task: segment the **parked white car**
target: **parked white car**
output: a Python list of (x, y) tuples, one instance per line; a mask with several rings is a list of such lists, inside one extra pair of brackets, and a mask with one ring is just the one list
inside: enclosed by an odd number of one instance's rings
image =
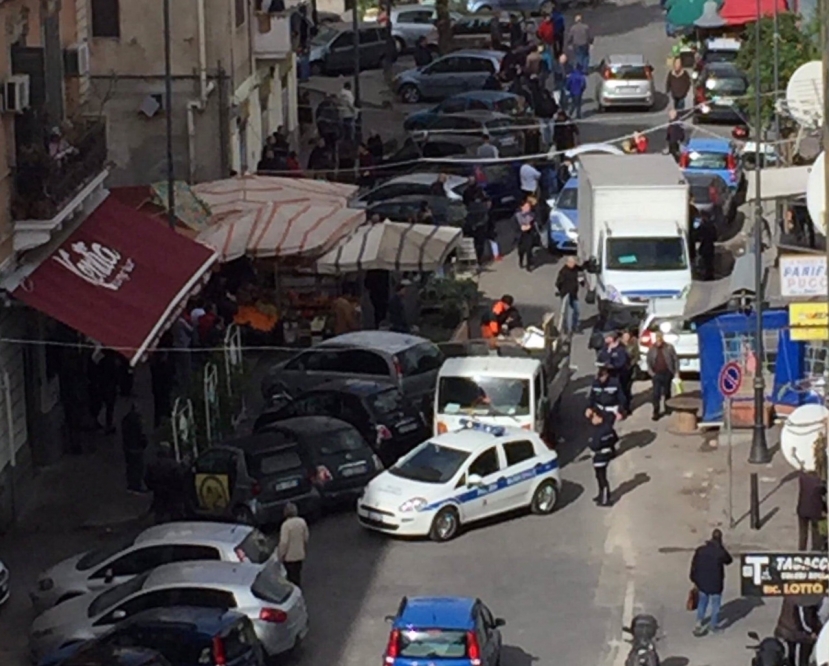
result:
[(249, 562), (260, 565), (265, 564), (274, 552), (276, 542), (251, 526), (210, 522), (172, 522), (151, 527), (142, 532), (104, 547), (69, 558), (43, 572), (39, 577), (35, 588), (29, 595), (38, 614), (73, 597), (117, 586), (138, 575), (162, 565), (176, 562), (199, 561)]
[(10, 576), (8, 568), (0, 560), (0, 606), (1, 606), (8, 601), (10, 594)]
[(152, 609), (180, 606), (233, 609), (249, 617), (266, 652), (270, 657), (289, 651), (308, 633), (308, 616), (302, 592), (283, 577), (279, 563), (271, 560), (265, 567), (247, 563), (213, 562), (170, 563), (134, 577), (125, 583), (97, 593), (89, 593), (66, 601), (46, 611), (34, 621), (30, 634), (30, 653), (37, 660), (71, 643), (96, 638), (121, 621), (139, 612)]
[(639, 366), (642, 373), (647, 373), (647, 354), (654, 341), (657, 333), (662, 331), (665, 341), (674, 346), (678, 357), (680, 375), (692, 375), (700, 373), (699, 344), (694, 323), (684, 319), (683, 314), (686, 302), (684, 299), (655, 299), (650, 302), (644, 318), (641, 323), (639, 336), (640, 352)]

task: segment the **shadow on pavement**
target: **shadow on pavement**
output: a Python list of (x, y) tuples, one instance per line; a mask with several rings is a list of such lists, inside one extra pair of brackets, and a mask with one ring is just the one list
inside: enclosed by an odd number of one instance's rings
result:
[[(798, 477), (798, 471), (794, 470), (785, 476), (766, 493), (759, 499), (759, 505), (762, 510), (764, 502), (776, 493), (781, 488), (786, 484), (794, 479)], [(767, 523), (778, 511), (780, 507), (773, 507), (765, 516), (761, 517), (761, 527)], [(735, 519), (735, 527), (750, 517), (750, 509)]]
[(623, 498), (627, 494), (631, 492), (641, 485), (643, 485), (651, 480), (650, 475), (644, 472), (638, 472), (633, 478), (623, 482), (611, 492), (612, 500), (614, 504)]
[(575, 503), (584, 492), (584, 487), (580, 484), (566, 480), (562, 480), (562, 485), (559, 498), (558, 505), (555, 512), (559, 512), (571, 504)]
[(644, 448), (651, 444), (656, 438), (656, 433), (649, 430), (639, 430), (627, 434), (622, 437), (617, 456), (620, 456), (629, 451), (635, 448)]
[(721, 606), (720, 617), (726, 628), (730, 627), (746, 617), (756, 608), (765, 605), (762, 598), (756, 597), (742, 597), (730, 601)]
[(677, 656), (673, 656), (665, 659), (661, 660), (661, 666), (688, 666), (689, 662), (689, 658)]
[(534, 656), (529, 654), (519, 647), (508, 645), (502, 646), (499, 664), (502, 666), (528, 666), (539, 661), (539, 657)]

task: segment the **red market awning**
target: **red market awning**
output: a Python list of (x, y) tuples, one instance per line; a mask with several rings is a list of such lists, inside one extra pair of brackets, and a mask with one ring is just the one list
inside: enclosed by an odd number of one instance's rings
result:
[[(756, 21), (758, 17), (758, 0), (725, 0), (724, 4), (719, 11), (720, 16), (729, 25), (736, 26)], [(775, 11), (775, 4), (779, 14), (788, 12), (787, 0), (759, 0), (760, 9), (759, 16), (772, 16)]]
[(119, 351), (135, 364), (149, 351), (192, 294), (201, 287), (217, 257), (214, 251), (171, 230), (159, 221), (124, 204), (110, 196), (47, 258), (11, 293), (16, 298), (108, 347)]

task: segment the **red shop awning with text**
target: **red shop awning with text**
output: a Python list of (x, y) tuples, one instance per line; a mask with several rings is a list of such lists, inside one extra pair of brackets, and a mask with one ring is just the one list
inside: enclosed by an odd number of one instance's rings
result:
[(47, 258), (12, 292), (14, 296), (28, 305), (58, 320), (107, 347), (120, 351), (135, 365), (156, 343), (159, 337), (179, 313), (191, 295), (200, 289), (217, 257), (214, 251), (171, 230), (161, 221), (127, 206), (110, 196)]

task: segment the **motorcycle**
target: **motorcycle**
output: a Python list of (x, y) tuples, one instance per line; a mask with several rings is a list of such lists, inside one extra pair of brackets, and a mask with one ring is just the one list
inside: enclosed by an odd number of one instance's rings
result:
[(752, 659), (752, 666), (783, 666), (787, 663), (785, 647), (781, 641), (773, 637), (768, 637), (761, 640), (759, 636), (756, 632), (751, 631), (746, 635), (757, 643), (754, 645), (745, 646), (748, 649), (753, 650), (755, 654)]
[(625, 662), (625, 666), (659, 666), (660, 662), (655, 646), (657, 638), (658, 626), (656, 618), (651, 615), (639, 614), (632, 619), (630, 627), (623, 627), (624, 632), (632, 635), (631, 646)]

